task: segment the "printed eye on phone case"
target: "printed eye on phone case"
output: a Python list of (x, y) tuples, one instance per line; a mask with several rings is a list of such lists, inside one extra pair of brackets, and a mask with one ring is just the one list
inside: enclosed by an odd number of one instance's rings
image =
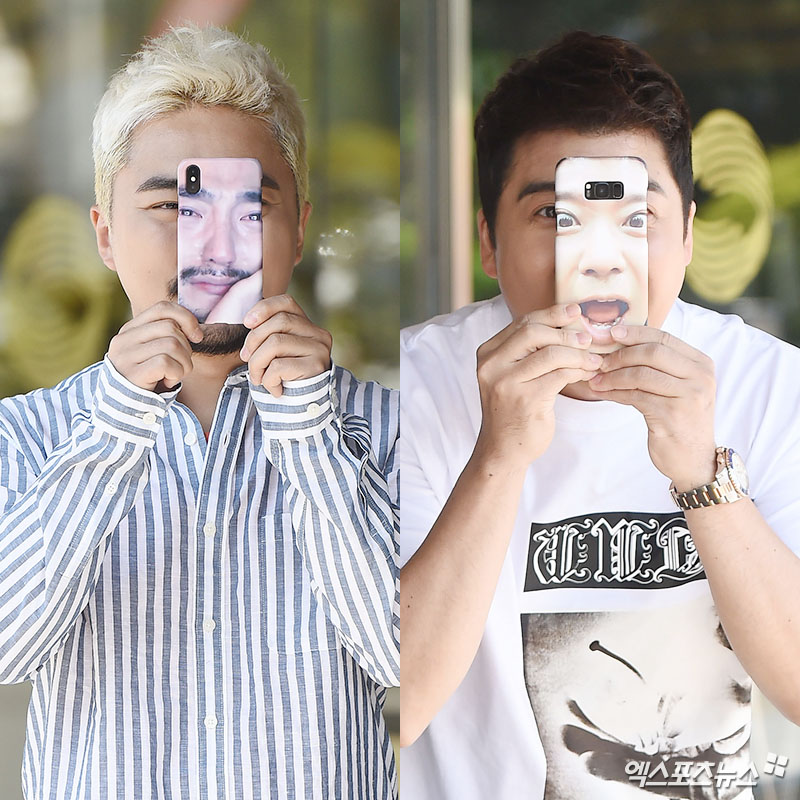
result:
[(261, 180), (261, 168), (258, 160), (245, 158), (205, 158), (183, 160), (178, 168), (178, 302), (192, 311), (201, 323), (241, 324), (245, 315), (262, 297), (262, 260), (263, 254)]
[(636, 158), (578, 158), (563, 159), (556, 168), (555, 211), (556, 227), (556, 302), (578, 303), (582, 316), (568, 327), (589, 332), (592, 337), (592, 351), (602, 353), (609, 352), (620, 347), (611, 337), (611, 328), (618, 324), (643, 325), (647, 319), (647, 173), (643, 162)]

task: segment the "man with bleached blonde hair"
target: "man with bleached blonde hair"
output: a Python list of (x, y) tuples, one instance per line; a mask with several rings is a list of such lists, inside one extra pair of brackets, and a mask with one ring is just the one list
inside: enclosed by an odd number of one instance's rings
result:
[[(309, 212), (304, 123), (297, 95), (262, 47), (215, 28), (182, 27), (149, 42), (112, 79), (95, 116), (93, 144), (97, 203), (91, 210), (100, 256), (118, 275), (132, 307), (132, 318), (111, 341), (106, 358), (53, 388), (0, 401), (0, 682), (33, 682), (22, 780), (26, 798), (356, 798), (370, 800), (396, 797), (395, 765), (382, 711), (386, 687), (398, 683), (396, 550), (397, 482), (394, 454), (397, 426), (397, 394), (358, 379), (331, 362), (331, 335), (311, 322), (286, 291), (295, 265), (300, 261)], [(262, 167), (263, 295), (239, 325), (204, 324), (175, 301), (178, 163), (185, 158), (257, 158)]]

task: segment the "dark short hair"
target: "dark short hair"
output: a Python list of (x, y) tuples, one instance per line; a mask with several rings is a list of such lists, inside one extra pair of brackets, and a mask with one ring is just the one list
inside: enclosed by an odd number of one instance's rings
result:
[(668, 163), (681, 195), (685, 221), (693, 198), (693, 180), (691, 158), (691, 124), (687, 104), (675, 80), (638, 46), (615, 37), (576, 31), (567, 34), (554, 44), (533, 56), (516, 60), (484, 100), (474, 121), (480, 198), (493, 244), (498, 203), (506, 180), (516, 144), (523, 136), (543, 131), (562, 129), (594, 134), (641, 131), (654, 135), (663, 145)]

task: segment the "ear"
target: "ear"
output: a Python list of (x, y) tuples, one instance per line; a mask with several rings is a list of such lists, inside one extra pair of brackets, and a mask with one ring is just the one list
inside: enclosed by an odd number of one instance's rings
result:
[(310, 202), (305, 202), (301, 212), (300, 217), (298, 222), (297, 237), (294, 265), (295, 266), (299, 263), (302, 257), (307, 224), (311, 214), (312, 206)]
[(110, 223), (106, 218), (97, 205), (93, 205), (90, 209), (90, 218), (95, 231), (98, 252), (104, 264), (111, 270), (117, 272), (112, 249)]
[(488, 223), (481, 208), (477, 215), (477, 220), (480, 249), (480, 255), (482, 267), (487, 276), (497, 279), (498, 275), (496, 259), (496, 249), (491, 240)]
[(684, 240), (684, 266), (688, 266), (691, 261), (693, 253), (693, 224), (695, 217), (697, 207), (695, 202), (691, 201), (686, 227), (686, 234)]

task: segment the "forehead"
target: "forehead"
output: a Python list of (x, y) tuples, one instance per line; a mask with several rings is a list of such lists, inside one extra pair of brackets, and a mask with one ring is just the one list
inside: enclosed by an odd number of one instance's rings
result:
[(560, 162), (557, 167), (557, 173), (560, 181), (564, 181), (569, 185), (580, 189), (585, 181), (622, 181), (626, 186), (637, 182), (643, 174), (642, 170), (647, 165), (638, 159), (626, 157), (613, 158), (605, 157), (576, 157)]
[(225, 106), (211, 107), (194, 106), (163, 114), (137, 127), (134, 132), (127, 162), (120, 175), (126, 171), (137, 175), (175, 175), (179, 163), (186, 158), (254, 158), (260, 162), (265, 175), (270, 175), (278, 182), (282, 190), (295, 195), (294, 179), (266, 122)]
[[(645, 162), (649, 175), (665, 188), (669, 187), (678, 196), (678, 189), (670, 170), (662, 144), (653, 134), (638, 131), (604, 134), (589, 134), (566, 130), (554, 130), (533, 133), (519, 139), (514, 148), (505, 187), (518, 189), (521, 184), (532, 181), (550, 182), (554, 180), (556, 166), (562, 159), (570, 157), (636, 157)], [(592, 180), (615, 179), (598, 176)]]

